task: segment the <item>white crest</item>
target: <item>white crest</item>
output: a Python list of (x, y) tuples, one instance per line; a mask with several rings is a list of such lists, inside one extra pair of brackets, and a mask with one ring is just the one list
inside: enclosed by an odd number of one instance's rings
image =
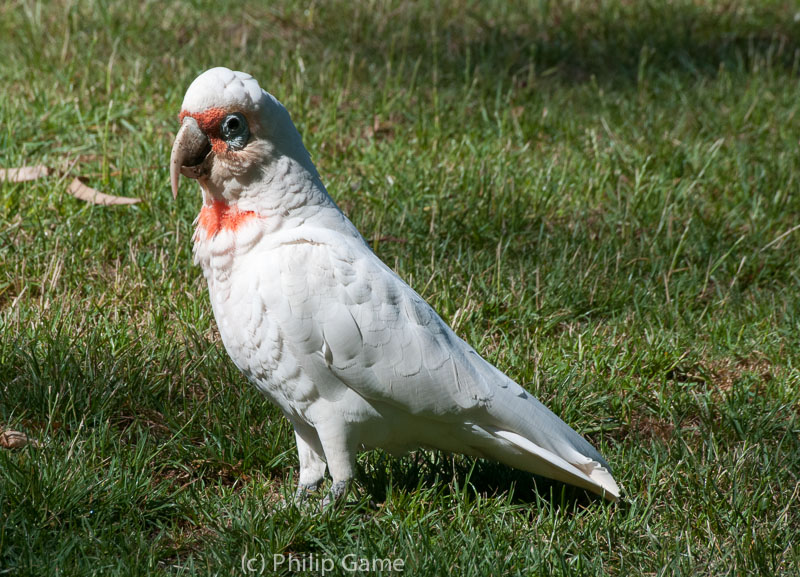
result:
[(217, 67), (205, 71), (195, 79), (189, 87), (185, 95), (182, 106), (182, 110), (189, 113), (199, 113), (211, 108), (217, 108), (255, 111), (259, 109), (264, 92), (259, 85), (257, 80), (248, 74), (223, 67)]

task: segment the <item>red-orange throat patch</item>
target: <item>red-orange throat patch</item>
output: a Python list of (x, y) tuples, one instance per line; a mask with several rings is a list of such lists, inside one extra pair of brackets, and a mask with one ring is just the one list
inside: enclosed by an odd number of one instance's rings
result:
[(224, 230), (235, 232), (246, 222), (253, 218), (258, 218), (257, 212), (251, 211), (240, 211), (236, 206), (232, 206), (223, 201), (214, 201), (210, 206), (204, 205), (201, 210), (198, 220), (198, 227), (203, 229), (206, 234), (206, 239), (211, 238), (221, 231)]

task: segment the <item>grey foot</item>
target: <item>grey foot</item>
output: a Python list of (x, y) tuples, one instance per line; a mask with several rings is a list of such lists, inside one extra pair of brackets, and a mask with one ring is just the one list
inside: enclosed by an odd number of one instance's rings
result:
[(296, 502), (302, 502), (306, 501), (317, 493), (321, 484), (321, 480), (313, 483), (307, 484), (298, 484), (294, 497)]
[(349, 482), (345, 481), (339, 481), (333, 483), (329, 492), (323, 500), (322, 507), (325, 508), (334, 503), (341, 501), (345, 496), (349, 487)]

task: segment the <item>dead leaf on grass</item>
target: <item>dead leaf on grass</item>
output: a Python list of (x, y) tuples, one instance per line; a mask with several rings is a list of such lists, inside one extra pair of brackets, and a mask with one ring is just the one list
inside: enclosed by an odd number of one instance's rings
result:
[(68, 187), (68, 191), (75, 197), (88, 202), (101, 205), (128, 205), (140, 202), (140, 198), (113, 196), (115, 195), (108, 195), (90, 187), (82, 182), (79, 178), (74, 178)]
[[(79, 177), (75, 177), (70, 183), (67, 189), (70, 194), (83, 201), (100, 205), (129, 205), (141, 202), (140, 198), (108, 195), (90, 187), (81, 181)], [(47, 176), (54, 173), (63, 176), (67, 173), (59, 171), (53, 171), (49, 167), (41, 165), (37, 166), (0, 169), (0, 181), (19, 182), (33, 181)]]
[(30, 445), (34, 447), (40, 447), (41, 445), (35, 440), (31, 439), (25, 434), (21, 432), (12, 430), (4, 430), (0, 435), (0, 448), (11, 449), (15, 449), (25, 447), (26, 445)]
[(23, 182), (35, 180), (49, 175), (50, 171), (48, 167), (41, 165), (36, 166), (5, 169), (0, 169), (0, 180), (12, 182)]

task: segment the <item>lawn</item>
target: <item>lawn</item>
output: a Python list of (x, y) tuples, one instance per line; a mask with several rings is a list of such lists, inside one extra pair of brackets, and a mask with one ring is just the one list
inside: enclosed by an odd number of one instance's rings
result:
[[(800, 13), (792, 2), (755, 0), (593, 1), (289, 2), (278, 4), (199, 0), (171, 2), (9, 1), (0, 6), (0, 167), (43, 164), (70, 172), (24, 183), (0, 182), (0, 428), (24, 432), (39, 445), (0, 450), (0, 575), (272, 574), (351, 574), (354, 560), (401, 560), (404, 575), (800, 575), (800, 117)], [(201, 271), (191, 263), (192, 224), (201, 203), (196, 184), (184, 179), (177, 202), (170, 195), (167, 164), (183, 93), (197, 73), (218, 64), (249, 72), (288, 107), (329, 191), (381, 257), (426, 298), (461, 337), (538, 397), (603, 452), (624, 492), (618, 505), (487, 462), (423, 451), (398, 459), (376, 451), (359, 457), (360, 485), (353, 502), (320, 513), (290, 504), (298, 465), (291, 427), (236, 370), (219, 341)], [(76, 175), (104, 193), (143, 199), (134, 206), (96, 206), (68, 195), (67, 182)], [(360, 574), (398, 575), (383, 566)]]

